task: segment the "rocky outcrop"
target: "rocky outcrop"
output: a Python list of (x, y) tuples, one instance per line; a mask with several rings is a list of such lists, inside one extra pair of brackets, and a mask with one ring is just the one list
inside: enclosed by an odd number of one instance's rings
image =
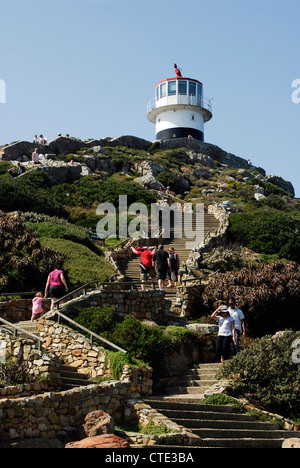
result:
[(65, 448), (67, 449), (78, 448), (82, 449), (83, 448), (94, 448), (119, 449), (130, 448), (130, 445), (128, 441), (113, 434), (107, 434), (93, 437), (89, 437), (85, 439), (67, 444)]
[(81, 440), (88, 437), (94, 437), (105, 434), (113, 434), (114, 432), (115, 424), (113, 418), (107, 413), (102, 410), (96, 410), (88, 413), (83, 422), (82, 426), (78, 429), (78, 434)]
[[(162, 141), (160, 145), (162, 149), (167, 149), (186, 148), (195, 152), (204, 155), (208, 156), (222, 164), (229, 166), (227, 167), (248, 169), (249, 167), (247, 160), (227, 152), (215, 145), (197, 140), (185, 138), (179, 138), (175, 139)], [(252, 168), (264, 175), (265, 175), (265, 171), (261, 168), (252, 166)]]
[(57, 155), (62, 154), (68, 154), (75, 153), (82, 149), (87, 149), (96, 147), (100, 148), (103, 146), (126, 146), (134, 149), (147, 150), (152, 143), (148, 141), (134, 136), (121, 136), (113, 139), (108, 138), (96, 140), (84, 140), (73, 138), (59, 137), (44, 145), (23, 141), (21, 141), (2, 147), (0, 154), (0, 159), (8, 161), (21, 161), (24, 156), (32, 158), (30, 157), (35, 148), (38, 148), (38, 152), (43, 155), (52, 153)]
[(293, 196), (294, 198), (295, 194), (295, 193), (293, 185), (289, 181), (285, 181), (282, 177), (273, 175), (267, 175), (264, 180), (267, 182), (269, 182), (274, 185), (287, 192)]

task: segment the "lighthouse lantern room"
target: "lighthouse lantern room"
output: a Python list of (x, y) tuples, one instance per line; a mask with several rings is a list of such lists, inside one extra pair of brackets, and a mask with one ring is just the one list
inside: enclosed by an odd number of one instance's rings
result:
[(173, 78), (168, 78), (158, 83), (155, 89), (155, 98), (148, 103), (147, 114), (148, 119), (156, 125), (156, 140), (166, 140), (186, 137), (204, 141), (204, 123), (208, 121), (212, 118), (211, 101), (203, 97), (203, 86), (201, 82), (195, 79), (183, 77), (179, 68), (174, 64), (176, 76)]

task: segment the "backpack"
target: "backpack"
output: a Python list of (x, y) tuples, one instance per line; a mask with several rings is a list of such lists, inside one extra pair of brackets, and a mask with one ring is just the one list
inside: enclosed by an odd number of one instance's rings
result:
[(175, 252), (171, 252), (169, 255), (169, 257), (171, 265), (171, 269), (174, 270), (178, 269), (178, 256)]

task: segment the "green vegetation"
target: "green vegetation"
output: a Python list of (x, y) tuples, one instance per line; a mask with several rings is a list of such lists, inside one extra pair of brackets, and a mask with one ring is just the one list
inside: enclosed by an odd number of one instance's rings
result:
[(232, 406), (233, 410), (233, 412), (240, 413), (245, 413), (246, 411), (243, 404), (237, 401), (236, 399), (232, 398), (225, 394), (216, 394), (218, 395), (213, 395), (208, 397), (203, 400), (203, 403), (209, 405), (228, 405)]
[(292, 354), (294, 349), (292, 345), (295, 340), (300, 338), (300, 331), (296, 332), (291, 330), (286, 330), (285, 332), (281, 332), (274, 336), (268, 335), (254, 341), (251, 346), (245, 350), (240, 352), (233, 360), (226, 361), (222, 367), (222, 375), (223, 377), (232, 379), (232, 395), (236, 397), (245, 397), (253, 403), (263, 407), (269, 411), (277, 413), (287, 417), (300, 419), (300, 364), (293, 363)]
[(130, 315), (126, 316), (122, 321), (116, 321), (112, 310), (106, 307), (100, 309), (95, 307), (80, 309), (75, 320), (80, 324), (126, 350), (132, 359), (141, 361), (155, 367), (157, 372), (164, 355), (178, 351), (183, 344), (188, 348), (199, 344), (197, 334), (182, 327), (170, 326), (148, 326), (142, 323), (137, 319)]
[(281, 262), (269, 262), (271, 263), (251, 264), (240, 270), (236, 271), (215, 274), (210, 280), (206, 286), (202, 297), (203, 301), (201, 309), (201, 315), (207, 315), (210, 311), (215, 310), (220, 300), (227, 303), (229, 297), (234, 295), (238, 300), (239, 308), (241, 308), (247, 318), (247, 333), (253, 337), (263, 336), (265, 334), (272, 333), (287, 328), (293, 328), (297, 329), (299, 326), (299, 295), (300, 267), (298, 263), (294, 262), (283, 263)]
[(0, 264), (1, 268), (0, 279), (0, 292), (10, 292), (37, 290), (43, 289), (49, 273), (56, 263), (61, 263), (64, 258), (64, 254), (51, 250), (48, 245), (42, 245), (36, 233), (31, 228), (27, 228), (25, 224), (16, 216), (12, 217), (0, 212)]
[(98, 281), (105, 282), (114, 272), (113, 267), (102, 257), (93, 252), (85, 246), (74, 242), (63, 239), (42, 238), (40, 239), (42, 247), (47, 247), (63, 254), (64, 256), (64, 260), (62, 267), (66, 272), (66, 277), (69, 285), (78, 286), (85, 283), (93, 281)]
[(179, 432), (172, 429), (168, 428), (164, 423), (157, 425), (152, 420), (146, 425), (139, 423), (135, 423), (129, 424), (131, 423), (121, 419), (116, 421), (115, 427), (116, 431), (121, 431), (120, 437), (122, 436), (122, 432), (130, 432), (148, 435), (161, 435), (173, 433)]
[(276, 255), (279, 260), (283, 258), (300, 262), (300, 214), (298, 211), (287, 213), (276, 211), (271, 209), (268, 211), (262, 210), (258, 210), (253, 213), (235, 213), (230, 216), (230, 234), (233, 240), (240, 243), (256, 252), (272, 255)]

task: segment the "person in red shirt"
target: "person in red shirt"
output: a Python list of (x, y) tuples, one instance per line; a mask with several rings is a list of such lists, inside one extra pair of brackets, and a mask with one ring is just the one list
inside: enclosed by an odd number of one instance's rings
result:
[[(153, 257), (155, 253), (156, 249), (155, 247), (147, 247), (143, 248), (137, 247), (131, 247), (131, 249), (135, 254), (140, 255), (141, 259), (140, 264), (139, 262), (140, 270), (140, 278), (143, 284), (146, 280), (147, 282), (149, 275), (153, 282), (154, 281), (156, 277), (156, 273), (153, 264)], [(145, 290), (145, 286), (146, 285), (142, 284), (142, 290)]]

